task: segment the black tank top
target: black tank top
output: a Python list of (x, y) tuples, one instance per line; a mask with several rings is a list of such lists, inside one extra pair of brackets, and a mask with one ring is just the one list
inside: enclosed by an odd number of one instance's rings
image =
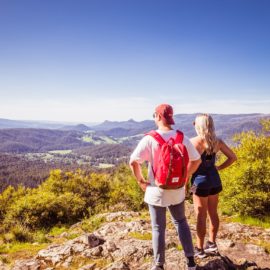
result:
[(193, 184), (195, 178), (200, 175), (201, 176), (206, 176), (207, 184), (209, 184), (209, 188), (222, 186), (220, 177), (215, 165), (216, 159), (216, 153), (208, 154), (204, 151), (201, 156), (201, 159), (202, 161), (199, 167), (196, 171), (192, 176), (191, 183)]

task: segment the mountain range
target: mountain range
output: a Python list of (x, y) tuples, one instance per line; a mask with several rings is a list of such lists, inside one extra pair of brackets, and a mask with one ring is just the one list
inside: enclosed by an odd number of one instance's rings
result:
[[(0, 119), (0, 152), (20, 153), (33, 152), (44, 152), (54, 150), (65, 150), (80, 149), (91, 145), (102, 144), (121, 144), (133, 146), (143, 134), (152, 129), (156, 128), (153, 120), (135, 121), (131, 119), (127, 121), (105, 121), (101, 124), (90, 126), (83, 124), (68, 125), (59, 123), (24, 121), (19, 121), (4, 119)], [(270, 118), (270, 114), (213, 114), (217, 135), (225, 140), (230, 140), (234, 134), (249, 130), (253, 130), (257, 132), (261, 130), (260, 119), (265, 118)], [(178, 114), (174, 116), (175, 122), (175, 129), (180, 129), (189, 137), (195, 136), (195, 131), (193, 126), (193, 122), (197, 114)]]

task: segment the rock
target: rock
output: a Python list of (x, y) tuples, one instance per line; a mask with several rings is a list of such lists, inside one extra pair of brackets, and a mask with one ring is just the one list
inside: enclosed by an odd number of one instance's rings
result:
[(239, 265), (246, 265), (248, 262), (246, 258), (238, 258), (240, 259), (236, 260), (236, 263)]
[(229, 224), (224, 224), (222, 225), (222, 229), (226, 231), (234, 234), (238, 234), (243, 232), (244, 231), (244, 227), (241, 225), (237, 223), (227, 223)]
[(61, 264), (61, 266), (68, 269), (69, 268), (70, 268), (71, 263), (69, 262), (65, 262)]
[[(119, 212), (117, 213), (103, 214), (105, 219), (112, 221), (104, 224), (98, 229), (90, 234), (84, 234), (72, 240), (68, 240), (64, 244), (52, 245), (45, 249), (39, 251), (37, 256), (33, 259), (16, 261), (13, 269), (18, 270), (42, 270), (47, 268), (47, 270), (60, 269), (70, 269), (73, 259), (77, 261), (82, 257), (89, 258), (92, 264), (89, 264), (89, 260), (81, 260), (80, 270), (94, 269), (95, 270), (111, 270), (118, 269), (147, 270), (151, 267), (152, 255), (153, 253), (151, 240), (144, 236), (151, 233), (151, 226), (150, 221), (140, 220), (127, 221), (133, 216), (138, 216), (138, 213), (131, 213)], [(217, 242), (221, 254), (211, 254), (206, 258), (198, 260), (201, 270), (232, 270), (236, 269), (243, 270), (262, 269), (266, 270), (269, 265), (270, 257), (264, 250), (264, 248), (254, 244), (269, 238), (269, 234), (263, 229), (235, 223), (222, 224)], [(183, 251), (179, 251), (176, 247), (180, 244), (174, 227), (169, 224), (166, 233), (166, 270), (186, 270), (186, 259)], [(101, 259), (108, 264), (99, 268), (94, 261)], [(195, 236), (195, 226), (191, 225), (193, 237)]]
[(91, 258), (96, 257), (98, 257), (102, 255), (103, 248), (102, 246), (99, 246), (95, 247), (91, 249), (86, 249), (82, 254), (83, 257)]
[(46, 249), (42, 250), (38, 252), (38, 256), (42, 258), (50, 257), (54, 257), (56, 255), (62, 256), (66, 257), (71, 255), (72, 251), (72, 250), (71, 246), (67, 245), (53, 245)]
[(0, 259), (0, 270), (7, 270), (7, 265), (5, 265)]
[(104, 243), (105, 241), (101, 238), (93, 234), (86, 234), (84, 235), (79, 237), (73, 240), (75, 241), (72, 242), (78, 242), (83, 243), (90, 246), (91, 247), (95, 247), (99, 245)]
[(130, 267), (124, 262), (116, 262), (112, 264), (108, 267), (104, 269), (108, 270), (129, 270), (132, 268), (128, 268)]
[(108, 222), (112, 222), (116, 220), (120, 220), (123, 221), (124, 219), (128, 219), (140, 216), (138, 212), (125, 212), (121, 211), (119, 212), (111, 213), (107, 214), (103, 214), (103, 215), (106, 219)]
[(231, 240), (218, 240), (217, 243), (219, 250), (226, 250), (235, 246), (235, 242)]
[(54, 266), (58, 264), (59, 263), (61, 263), (62, 259), (63, 259), (61, 255), (57, 254), (56, 254), (50, 258), (47, 259), (47, 261), (50, 260)]
[(40, 270), (41, 265), (39, 261), (35, 259), (31, 259), (27, 260), (20, 260), (16, 261), (14, 267), (13, 266), (12, 270)]
[(66, 260), (66, 258), (71, 256), (73, 251), (71, 246), (67, 244), (68, 245), (54, 245), (49, 247), (49, 248), (39, 251), (37, 256), (36, 258), (40, 260), (44, 260), (45, 262), (50, 263), (51, 262), (54, 266)]
[(70, 230), (72, 230), (76, 229), (81, 226), (82, 222), (78, 222), (74, 224), (70, 227)]
[(113, 252), (117, 249), (116, 244), (112, 241), (107, 241), (104, 246), (104, 250), (105, 250), (109, 252)]
[(244, 247), (246, 247), (246, 251), (252, 254), (259, 255), (265, 254), (266, 253), (264, 248), (253, 244), (248, 244)]
[(80, 253), (84, 251), (87, 247), (87, 245), (79, 243), (73, 243), (71, 246), (74, 253)]
[(66, 232), (63, 232), (63, 233), (58, 236), (62, 238), (66, 238), (70, 235)]
[(95, 263), (93, 264), (86, 265), (80, 268), (79, 270), (91, 270), (95, 269), (96, 264)]

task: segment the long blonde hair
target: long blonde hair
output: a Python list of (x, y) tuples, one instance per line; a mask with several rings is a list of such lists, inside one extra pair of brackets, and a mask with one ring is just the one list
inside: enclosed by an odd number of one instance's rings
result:
[(210, 115), (206, 114), (201, 114), (197, 116), (195, 120), (195, 129), (199, 137), (200, 136), (205, 141), (206, 145), (206, 150), (207, 154), (209, 154), (213, 153), (216, 148), (217, 144), (218, 144), (218, 140), (215, 133), (215, 129), (213, 119)]

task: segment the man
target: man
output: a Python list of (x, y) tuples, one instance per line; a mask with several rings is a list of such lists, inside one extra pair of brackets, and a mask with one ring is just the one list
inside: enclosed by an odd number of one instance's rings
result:
[[(154, 266), (150, 270), (163, 270), (165, 262), (165, 239), (166, 217), (166, 208), (168, 208), (170, 212), (178, 233), (179, 239), (183, 247), (185, 255), (187, 259), (187, 265), (189, 270), (196, 270), (196, 265), (194, 261), (194, 252), (190, 230), (186, 220), (184, 208), (185, 191), (185, 187), (174, 189), (163, 189), (158, 187), (155, 183), (153, 168), (153, 162), (155, 155), (158, 155), (160, 144), (151, 136), (146, 134), (142, 139), (130, 157), (130, 164), (132, 171), (136, 178), (139, 185), (145, 192), (144, 200), (148, 205), (151, 219), (152, 229), (152, 242), (154, 254)], [(160, 134), (163, 139), (167, 142), (171, 137), (175, 138), (177, 133), (171, 126), (175, 124), (173, 118), (173, 108), (167, 104), (162, 104), (156, 107), (153, 117), (158, 128), (156, 132)], [(198, 167), (201, 161), (199, 154), (187, 137), (184, 136), (183, 143), (186, 147), (189, 157), (189, 162), (187, 168), (187, 175), (190, 176)], [(141, 164), (146, 161), (148, 161), (148, 180), (144, 179), (141, 169)]]

